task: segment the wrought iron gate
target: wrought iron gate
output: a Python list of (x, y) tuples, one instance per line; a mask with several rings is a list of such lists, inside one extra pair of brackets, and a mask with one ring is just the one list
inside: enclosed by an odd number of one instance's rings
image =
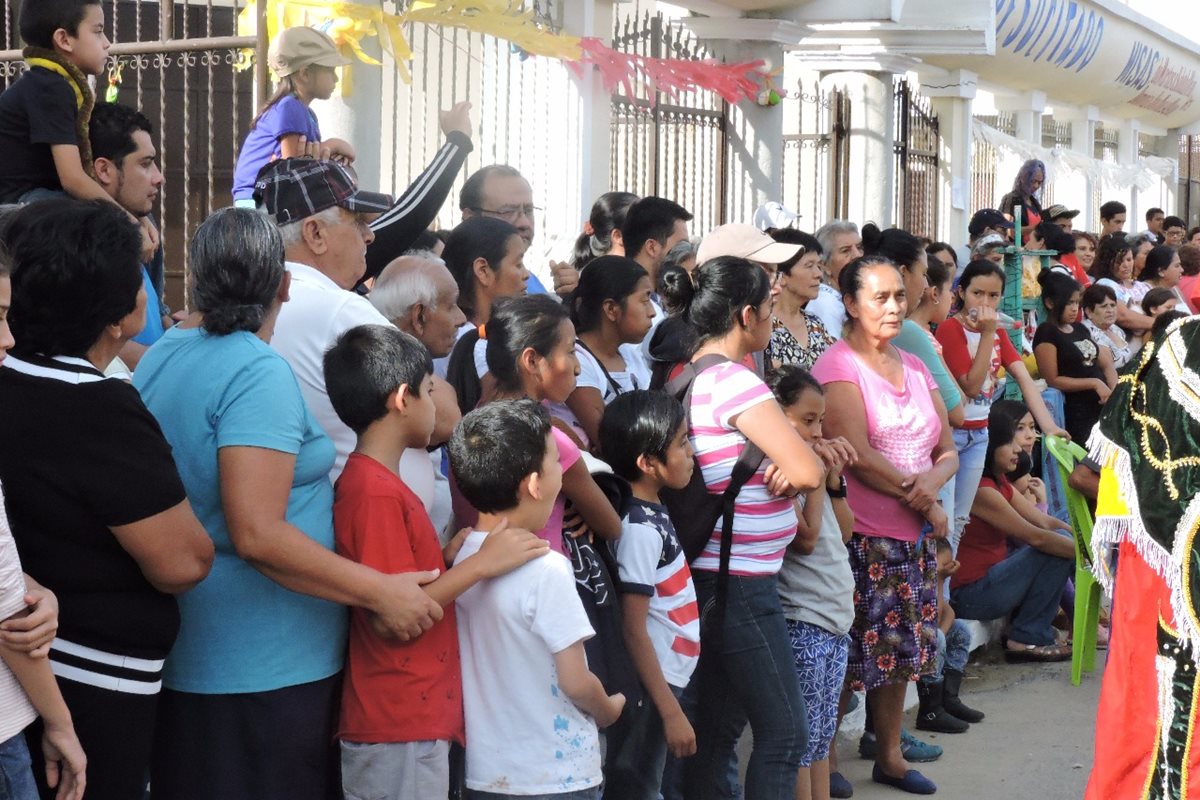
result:
[[(247, 0), (103, 0), (106, 32), (112, 43), (107, 71), (96, 79), (97, 95), (102, 101), (110, 80), (118, 80), (117, 101), (139, 109), (151, 120), (166, 185), (154, 209), (164, 240), (168, 299), (173, 307), (182, 308), (186, 266), (186, 244), (192, 232), (212, 209), (229, 204), (236, 153), (254, 115), (255, 84), (266, 89), (266, 65), (264, 36), (237, 37), (237, 18)], [(17, 23), (20, 0), (4, 0), (4, 51), (0, 53), (0, 89), (6, 88), (23, 70)]]
[(929, 101), (914, 90), (906, 79), (898, 79), (895, 84), (895, 137), (894, 142), (896, 224), (917, 236), (935, 237), (937, 232), (940, 181), (938, 172), (940, 139), (938, 118), (931, 110)]
[(1177, 206), (1177, 212), (1187, 223), (1190, 228), (1200, 223), (1200, 136), (1179, 136), (1179, 188)]
[(801, 215), (800, 227), (814, 231), (830, 219), (845, 219), (848, 215), (851, 102), (848, 94), (840, 89), (823, 90), (818, 82), (808, 87), (800, 80), (781, 103), (784, 116), (783, 155), (783, 204)]
[[(610, 182), (611, 189), (630, 191), (642, 196), (658, 195), (677, 201), (696, 217), (691, 226), (693, 233), (705, 232), (725, 222), (726, 190), (726, 139), (727, 109), (723, 100), (711, 92), (690, 92), (673, 99), (659, 93), (648, 97), (638, 82), (633, 82), (635, 97), (615, 93), (612, 98), (612, 120)], [(633, 12), (616, 21), (612, 45), (616, 49), (645, 56), (699, 59), (716, 57), (685, 32), (668, 24), (661, 13), (639, 12), (635, 5)]]

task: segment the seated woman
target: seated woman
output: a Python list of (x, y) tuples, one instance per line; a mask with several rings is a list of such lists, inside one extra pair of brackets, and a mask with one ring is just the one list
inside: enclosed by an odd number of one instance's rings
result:
[[(1074, 571), (1074, 543), (1071, 537), (1058, 534), (1059, 530), (1070, 532), (1062, 522), (1038, 511), (1028, 498), (1016, 490), (1006, 476), (1018, 466), (1017, 428), (1008, 414), (994, 413), (989, 416), (985, 471), (972, 506), (970, 519), (958, 550), (959, 570), (951, 579), (950, 603), (959, 619), (987, 620), (1014, 614), (1005, 655), (1011, 661), (1059, 661), (1071, 658), (1071, 646), (1058, 643), (1052, 623), (1058, 611), (1064, 587)], [(1010, 555), (1008, 549), (1010, 537), (1020, 545)]]

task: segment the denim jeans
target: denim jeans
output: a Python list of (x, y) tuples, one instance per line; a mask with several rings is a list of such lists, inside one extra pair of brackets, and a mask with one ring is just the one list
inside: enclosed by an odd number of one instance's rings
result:
[(970, 632), (962, 622), (956, 619), (952, 625), (948, 633), (943, 633), (939, 626), (937, 632), (938, 646), (935, 674), (921, 680), (936, 682), (942, 680), (944, 668), (948, 667), (957, 672), (963, 672), (970, 655)]
[(949, 537), (952, 550), (956, 555), (959, 542), (970, 517), (972, 504), (983, 474), (988, 438), (988, 432), (986, 428), (980, 429), (953, 429), (953, 437), (959, 458), (959, 468), (955, 476), (954, 511)]
[(39, 795), (33, 774), (30, 756), (24, 733), (17, 734), (0, 744), (0, 800), (38, 800)]
[(992, 566), (981, 579), (951, 591), (950, 602), (958, 617), (965, 619), (988, 620), (1013, 614), (1010, 637), (1017, 642), (1039, 646), (1054, 644), (1056, 635), (1051, 624), (1057, 613), (1064, 585), (1074, 573), (1074, 561), (1047, 554), (1026, 545), (1021, 547), (1002, 561)]
[[(668, 752), (665, 761), (660, 791), (658, 800), (685, 800), (683, 785), (683, 772), (686, 759), (678, 759)], [(680, 706), (694, 729), (698, 726), (699, 681), (694, 673), (691, 681), (679, 696)], [(730, 800), (739, 800), (743, 797), (739, 781), (740, 775), (736, 751), (731, 754), (726, 768), (728, 785), (732, 787)]]
[(755, 741), (746, 772), (745, 796), (757, 800), (793, 800), (797, 770), (807, 742), (807, 717), (795, 668), (791, 646), (774, 575), (758, 577), (730, 576), (721, 650), (713, 649), (704, 628), (718, 577), (712, 572), (696, 571), (694, 580), (702, 616), (702, 648), (695, 681), (699, 681), (698, 697), (697, 754), (684, 765), (684, 795), (690, 800), (733, 797), (728, 767), (737, 742), (748, 721)]
[[(605, 762), (605, 796), (622, 800), (659, 800), (668, 750), (662, 718), (652, 699), (647, 694), (636, 707), (627, 706), (620, 720), (606, 731), (608, 746)], [(672, 686), (671, 690), (678, 701), (684, 689)]]
[(468, 800), (598, 800), (600, 796), (600, 786), (563, 793), (532, 795), (509, 795), (482, 791), (468, 790), (467, 795)]

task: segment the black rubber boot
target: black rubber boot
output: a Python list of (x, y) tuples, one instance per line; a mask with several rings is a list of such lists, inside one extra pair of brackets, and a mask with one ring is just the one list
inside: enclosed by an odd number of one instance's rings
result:
[(944, 683), (942, 703), (943, 707), (947, 712), (961, 720), (970, 723), (978, 723), (986, 717), (984, 713), (964, 705), (959, 698), (959, 693), (964, 673), (944, 667), (943, 673)]
[(947, 733), (965, 733), (970, 725), (945, 711), (942, 704), (944, 685), (943, 681), (931, 682), (923, 680), (917, 682), (919, 705), (916, 727), (920, 730)]

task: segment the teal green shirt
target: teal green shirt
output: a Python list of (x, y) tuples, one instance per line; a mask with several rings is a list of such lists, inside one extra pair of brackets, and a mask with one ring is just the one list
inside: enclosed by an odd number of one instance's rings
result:
[(906, 319), (903, 324), (902, 331), (894, 340), (895, 346), (919, 358), (929, 370), (937, 385), (948, 412), (961, 405), (962, 399), (957, 382), (947, 369), (943, 360), (935, 348), (932, 337), (915, 322)]

